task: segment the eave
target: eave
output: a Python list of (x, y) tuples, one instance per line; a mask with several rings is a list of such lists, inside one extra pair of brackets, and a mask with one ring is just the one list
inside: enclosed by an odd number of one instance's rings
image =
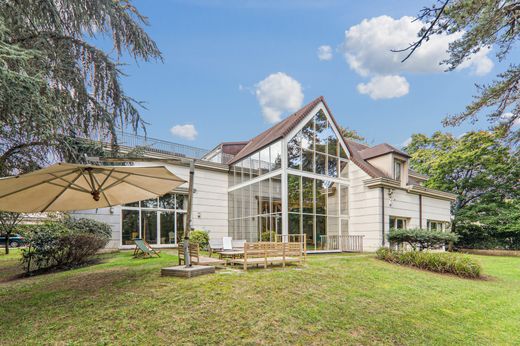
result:
[(438, 190), (430, 189), (422, 186), (416, 185), (410, 185), (402, 186), (398, 180), (382, 177), (378, 178), (368, 179), (364, 181), (365, 186), (369, 188), (377, 188), (381, 187), (395, 189), (399, 189), (405, 191), (409, 193), (414, 194), (440, 199), (447, 200), (452, 202), (456, 200), (457, 196), (454, 194)]

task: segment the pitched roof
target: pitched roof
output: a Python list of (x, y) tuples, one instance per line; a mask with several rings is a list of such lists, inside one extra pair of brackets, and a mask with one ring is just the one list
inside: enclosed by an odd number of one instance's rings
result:
[(380, 170), (369, 163), (362, 157), (360, 153), (364, 150), (371, 148), (368, 146), (354, 141), (343, 137), (345, 143), (350, 154), (350, 158), (352, 162), (353, 162), (370, 176), (374, 178), (379, 177), (386, 177), (387, 175)]
[(303, 119), (308, 115), (311, 110), (317, 106), (320, 102), (324, 102), (323, 96), (320, 96), (306, 105), (305, 106), (288, 117), (250, 140), (236, 155), (228, 164), (233, 164), (238, 161), (261, 149), (286, 135)]
[(391, 145), (386, 143), (382, 143), (377, 145), (373, 147), (368, 147), (360, 151), (359, 153), (362, 158), (366, 160), (369, 159), (384, 155), (390, 153), (395, 153), (408, 158), (410, 157), (408, 154), (396, 148)]
[(235, 155), (247, 145), (248, 141), (240, 141), (236, 142), (224, 142), (220, 144), (223, 153), (233, 155)]

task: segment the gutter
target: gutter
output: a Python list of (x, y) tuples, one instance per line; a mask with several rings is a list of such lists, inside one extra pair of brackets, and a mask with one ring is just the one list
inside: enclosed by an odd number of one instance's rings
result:
[(385, 215), (384, 196), (384, 187), (381, 187), (381, 207), (382, 217), (381, 221), (382, 231), (382, 246), (385, 246)]

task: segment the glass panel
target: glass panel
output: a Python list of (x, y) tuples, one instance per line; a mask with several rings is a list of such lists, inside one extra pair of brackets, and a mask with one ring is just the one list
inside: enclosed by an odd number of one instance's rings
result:
[(271, 181), (271, 212), (274, 213), (281, 213), (282, 209), (281, 204), (281, 176), (277, 176), (270, 179)]
[(328, 182), (324, 181), (325, 180), (316, 179), (316, 214), (321, 214), (325, 215), (327, 211), (326, 201), (327, 193)]
[(302, 155), (302, 169), (303, 171), (312, 172), (314, 171), (314, 165), (313, 152), (308, 150), (303, 150)]
[(344, 160), (340, 160), (340, 177), (344, 178), (348, 178), (348, 161)]
[(300, 198), (301, 184), (301, 180), (299, 176), (292, 175), (288, 175), (288, 204), (289, 212), (300, 212)]
[(166, 194), (166, 195), (159, 197), (159, 204), (160, 208), (169, 209), (176, 209), (175, 196), (174, 194)]
[(327, 249), (331, 246), (330, 245), (327, 238), (327, 217), (318, 215), (316, 217), (316, 241), (317, 239), (316, 249), (321, 249), (319, 250)]
[(251, 201), (250, 199), (251, 207), (251, 214), (249, 215), (254, 216), (260, 214), (260, 205), (259, 190), (260, 186), (259, 182), (258, 182), (251, 185)]
[(302, 212), (310, 214), (314, 213), (314, 193), (313, 195), (314, 187), (314, 179), (305, 177), (302, 177)]
[(258, 176), (260, 171), (260, 154), (258, 153), (256, 153), (250, 156), (252, 157), (250, 158), (251, 162), (251, 179)]
[(333, 215), (335, 216), (339, 215), (339, 193), (337, 188), (337, 184), (332, 184), (332, 185), (327, 191), (327, 209), (328, 215)]
[(281, 140), (277, 142), (272, 144), (270, 148), (270, 155), (271, 171), (274, 170), (281, 168), (281, 163), (282, 145)]
[(250, 173), (251, 171), (251, 162), (250, 158), (248, 158), (242, 161), (242, 181), (245, 182), (249, 181), (251, 177)]
[(327, 159), (328, 172), (328, 176), (334, 177), (338, 177), (338, 160), (337, 158), (332, 156), (328, 156)]
[(157, 208), (158, 204), (158, 199), (156, 198), (152, 198), (154, 199), (150, 199), (141, 201), (141, 208)]
[(404, 223), (402, 219), (397, 219), (396, 222), (396, 228), (399, 229), (403, 229), (404, 227)]
[(394, 164), (394, 177), (396, 180), (400, 180), (401, 178), (401, 162), (397, 161), (395, 161)]
[(340, 196), (341, 200), (340, 209), (340, 214), (343, 215), (348, 215), (348, 186), (341, 185), (340, 190)]
[(303, 232), (306, 236), (307, 248), (309, 250), (314, 250), (316, 246), (314, 234), (314, 215), (306, 215), (305, 213), (302, 217), (302, 222)]
[(267, 147), (260, 151), (260, 174), (264, 174), (269, 172), (270, 166), (270, 154), (269, 147)]
[(301, 149), (297, 147), (289, 147), (288, 150), (288, 167), (300, 170), (302, 161), (301, 154)]
[(328, 131), (328, 124), (327, 119), (323, 111), (321, 110), (315, 115), (315, 150), (319, 152), (326, 153), (327, 138), (329, 134)]
[(181, 242), (182, 241), (184, 237), (184, 233), (186, 221), (186, 214), (184, 213), (180, 213), (178, 212), (176, 217), (177, 233), (177, 242)]
[(245, 181), (243, 175), (243, 160), (236, 165), (238, 180), (237, 182), (238, 184), (243, 182)]
[(316, 160), (315, 165), (315, 172), (316, 174), (325, 175), (327, 174), (326, 161), (326, 155), (318, 153), (316, 153), (315, 160)]
[(126, 210), (122, 209), (122, 245), (134, 245), (134, 239), (139, 238), (139, 210)]
[(252, 215), (251, 210), (251, 185), (250, 185), (243, 187), (243, 216), (246, 217), (250, 216)]
[(269, 179), (267, 179), (260, 182), (260, 214), (269, 214), (270, 212), (270, 194)]
[(289, 213), (288, 217), (289, 223), (289, 230), (288, 234), (300, 234), (300, 214), (293, 213)]
[(327, 150), (328, 154), (334, 156), (338, 156), (338, 150), (339, 142), (337, 137), (333, 130), (329, 124), (329, 128), (327, 142)]
[(162, 211), (164, 212), (160, 212), (160, 234), (161, 232), (160, 241), (161, 244), (175, 244), (175, 212), (166, 212)]
[(157, 244), (157, 211), (143, 210), (141, 212), (141, 230), (143, 239), (150, 244)]
[(341, 145), (339, 145), (340, 151), (340, 157), (344, 159), (348, 159), (348, 157), (345, 151)]
[(139, 201), (136, 202), (125, 204), (122, 206), (129, 207), (137, 207), (138, 209), (139, 205)]
[(303, 128), (301, 131), (301, 147), (305, 149), (314, 150), (314, 137), (313, 120), (311, 119)]
[(329, 250), (339, 250), (340, 246), (339, 229), (339, 218), (337, 217), (330, 217), (330, 215), (327, 219), (326, 234), (327, 242), (324, 249)]
[(188, 196), (184, 195), (181, 195), (177, 194), (176, 197), (176, 209), (185, 210), (187, 207), (187, 202)]

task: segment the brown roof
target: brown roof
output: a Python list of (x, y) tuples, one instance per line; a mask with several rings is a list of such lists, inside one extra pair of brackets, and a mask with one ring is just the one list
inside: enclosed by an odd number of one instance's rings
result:
[(360, 151), (359, 153), (362, 158), (366, 160), (369, 159), (388, 154), (389, 153), (395, 153), (408, 158), (410, 157), (408, 154), (396, 148), (391, 145), (386, 143), (382, 143), (377, 145), (373, 147), (368, 147)]
[(343, 138), (348, 150), (349, 150), (350, 156), (351, 161), (355, 163), (358, 166), (370, 176), (374, 178), (379, 177), (386, 177), (387, 175), (380, 170), (369, 163), (362, 157), (360, 153), (364, 150), (371, 148), (366, 145), (344, 138)]
[(233, 164), (238, 161), (261, 149), (286, 135), (304, 118), (309, 114), (309, 112), (321, 102), (325, 102), (323, 96), (320, 96), (305, 106), (282, 121), (253, 138), (237, 154), (228, 164)]
[(248, 143), (248, 141), (241, 141), (239, 142), (224, 142), (220, 144), (223, 153), (227, 154), (234, 155), (238, 154)]

